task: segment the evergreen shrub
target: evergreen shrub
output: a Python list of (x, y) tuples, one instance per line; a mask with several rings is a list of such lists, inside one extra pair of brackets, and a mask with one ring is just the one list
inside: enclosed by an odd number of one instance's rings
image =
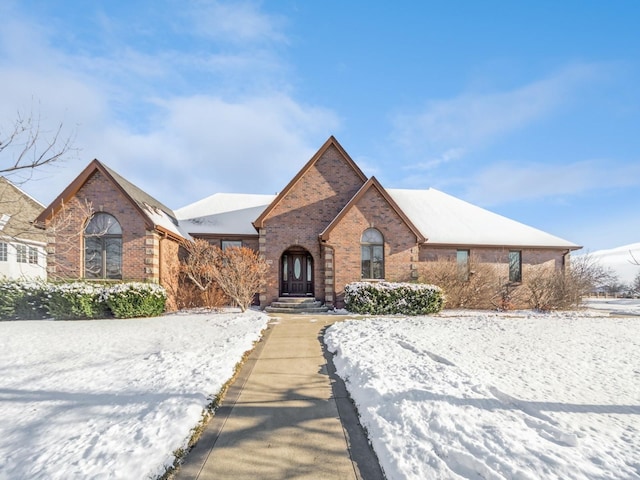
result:
[(105, 289), (102, 293), (101, 298), (106, 304), (116, 318), (125, 318), (158, 316), (164, 312), (167, 298), (166, 290), (158, 284), (137, 282), (126, 283), (117, 284)]
[(375, 283), (363, 282), (355, 282), (345, 285), (345, 308), (350, 312), (363, 314), (386, 315), (390, 314), (419, 315), (433, 314), (441, 311), (444, 306), (445, 298), (442, 289), (438, 286), (427, 284), (379, 282)]
[(0, 283), (0, 319), (4, 320), (25, 319), (23, 320), (36, 319), (47, 318), (47, 311), (45, 306), (47, 285), (44, 282), (30, 281), (5, 280)]
[(101, 298), (101, 294), (104, 289), (104, 286), (86, 282), (74, 282), (70, 283), (50, 284), (47, 303), (47, 308), (50, 316), (58, 320), (66, 319), (68, 320), (102, 318), (109, 315), (107, 305)]

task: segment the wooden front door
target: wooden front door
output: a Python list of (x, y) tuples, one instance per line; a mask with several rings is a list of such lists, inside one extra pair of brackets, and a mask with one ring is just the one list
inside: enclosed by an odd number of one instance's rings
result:
[(313, 261), (311, 255), (307, 252), (296, 252), (285, 252), (282, 257), (281, 262), (281, 295), (298, 296), (313, 296)]

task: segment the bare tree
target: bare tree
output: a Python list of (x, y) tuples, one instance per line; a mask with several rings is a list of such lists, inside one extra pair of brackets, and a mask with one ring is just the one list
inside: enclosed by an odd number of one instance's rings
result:
[(640, 272), (638, 273), (637, 273), (631, 285), (631, 292), (636, 296), (640, 296)]
[(5, 130), (0, 127), (0, 176), (6, 176), (20, 172), (25, 173), (22, 178), (22, 182), (31, 177), (34, 170), (45, 165), (49, 165), (61, 160), (65, 155), (75, 150), (72, 146), (74, 137), (62, 137), (63, 126), (62, 122), (48, 136), (42, 129), (40, 116), (29, 115), (25, 116), (18, 112), (17, 118), (11, 127)]
[(46, 225), (48, 267), (48, 277), (55, 280), (60, 280), (70, 278), (78, 278), (82, 275), (77, 266), (82, 264), (83, 247), (84, 223), (95, 213), (90, 201), (85, 200), (84, 202), (76, 201), (72, 207), (62, 202), (56, 215)]

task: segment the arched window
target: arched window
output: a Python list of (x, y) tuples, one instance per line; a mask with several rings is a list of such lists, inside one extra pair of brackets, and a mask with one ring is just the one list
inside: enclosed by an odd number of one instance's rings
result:
[(361, 239), (361, 277), (364, 279), (384, 279), (384, 243), (382, 234), (376, 228), (369, 228), (363, 232)]
[(102, 279), (122, 279), (122, 229), (116, 218), (109, 214), (105, 213), (96, 213), (90, 220), (87, 225), (84, 232), (84, 258), (85, 278)]

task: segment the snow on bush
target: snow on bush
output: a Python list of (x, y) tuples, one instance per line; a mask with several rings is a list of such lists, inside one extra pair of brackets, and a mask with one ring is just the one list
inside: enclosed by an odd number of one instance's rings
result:
[(356, 282), (345, 285), (345, 307), (349, 312), (364, 314), (393, 314), (420, 315), (438, 313), (443, 309), (445, 299), (443, 292), (438, 286), (427, 284), (379, 282), (375, 283), (363, 282)]
[(145, 317), (160, 315), (164, 310), (167, 296), (164, 288), (157, 284), (137, 282), (120, 283), (107, 285), (80, 281), (65, 283), (49, 283), (34, 281), (0, 281), (0, 319), (24, 320), (49, 318), (62, 319), (88, 319), (114, 316), (118, 318)]
[(72, 282), (74, 283), (48, 284), (46, 307), (51, 317), (58, 319), (86, 319), (104, 317), (107, 313), (107, 308), (104, 302), (101, 301), (100, 297), (104, 287), (86, 282)]
[(100, 298), (109, 308), (116, 318), (124, 318), (157, 316), (164, 312), (167, 296), (165, 289), (161, 286), (157, 284), (136, 282), (117, 284), (102, 291)]

